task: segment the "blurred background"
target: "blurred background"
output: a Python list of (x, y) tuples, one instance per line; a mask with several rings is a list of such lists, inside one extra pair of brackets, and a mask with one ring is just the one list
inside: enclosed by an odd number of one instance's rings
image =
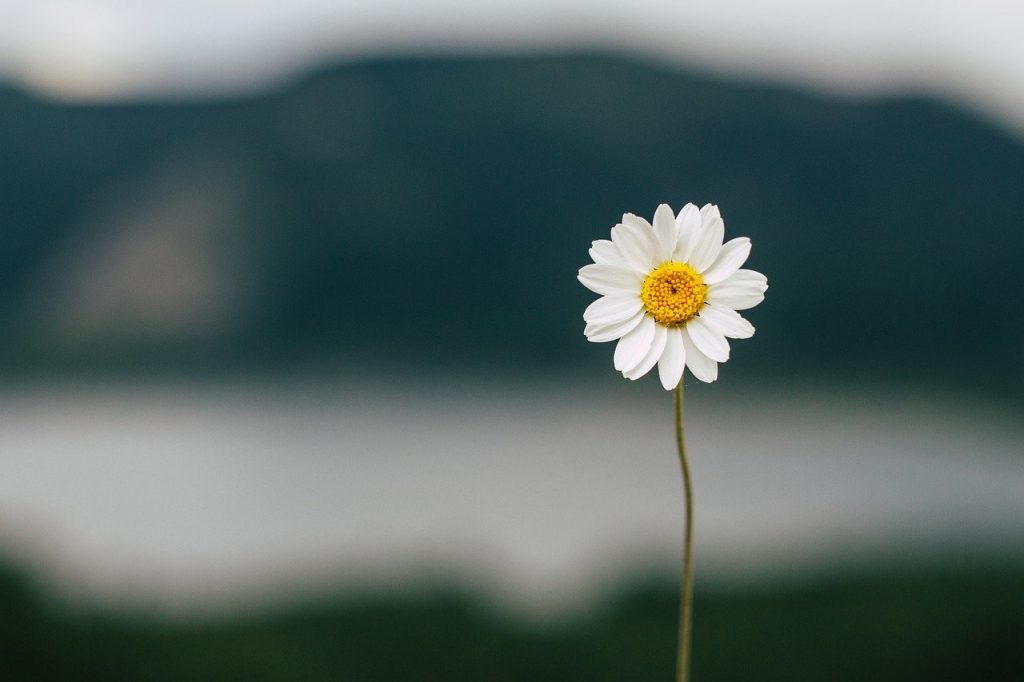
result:
[(657, 204), (719, 203), (729, 236), (752, 237), (750, 267), (766, 273), (772, 286), (715, 385), (687, 380), (688, 437), (696, 485), (696, 680), (1024, 680), (1024, 293), (1018, 264), (1024, 252), (1024, 8), (1008, 1), (817, 2), (810, 0), (468, 2), (209, 0), (0, 0), (0, 549), (0, 679), (209, 680), (663, 680), (672, 679), (683, 502), (672, 437), (672, 400), (653, 377), (629, 383), (612, 370), (612, 345), (585, 343), (581, 312), (594, 297), (574, 279), (590, 247), (628, 211), (651, 217)]

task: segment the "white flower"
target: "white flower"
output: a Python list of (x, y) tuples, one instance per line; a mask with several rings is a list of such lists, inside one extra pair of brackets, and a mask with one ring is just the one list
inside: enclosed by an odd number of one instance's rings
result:
[(675, 216), (667, 204), (658, 207), (652, 224), (634, 214), (624, 214), (622, 222), (611, 229), (611, 240), (595, 240), (589, 252), (595, 263), (580, 268), (578, 280), (601, 297), (584, 310), (585, 335), (592, 343), (619, 340), (614, 354), (614, 367), (632, 381), (645, 375), (657, 364), (662, 385), (669, 391), (678, 386), (686, 366), (700, 381), (711, 382), (717, 378), (719, 363), (728, 360), (730, 349), (727, 339), (750, 338), (755, 328), (735, 311), (752, 308), (763, 300), (768, 280), (761, 273), (740, 268), (748, 257), (752, 245), (747, 237), (735, 238), (724, 244), (724, 224), (717, 206), (709, 204), (700, 209), (689, 203)]

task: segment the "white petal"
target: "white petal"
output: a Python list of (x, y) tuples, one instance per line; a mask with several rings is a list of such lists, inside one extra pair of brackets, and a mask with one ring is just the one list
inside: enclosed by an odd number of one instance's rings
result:
[(746, 293), (734, 291), (721, 291), (712, 293), (709, 291), (708, 301), (725, 306), (737, 311), (750, 309), (764, 301), (764, 293), (752, 292)]
[(620, 339), (616, 348), (613, 359), (615, 369), (622, 371), (633, 368), (642, 361), (650, 347), (654, 337), (656, 324), (651, 317), (644, 315), (639, 324), (631, 331)]
[(613, 242), (629, 265), (642, 274), (647, 275), (655, 266), (655, 238), (652, 226), (645, 220), (631, 214), (625, 214), (623, 218), (623, 222), (612, 228), (611, 235)]
[(621, 266), (625, 265), (620, 254), (610, 240), (595, 240), (593, 243), (589, 253), (594, 263)]
[(632, 213), (624, 213), (621, 222), (623, 224), (632, 226), (640, 230), (645, 233), (649, 231), (653, 231), (652, 225), (645, 219)]
[(589, 305), (584, 312), (583, 317), (586, 322), (598, 325), (606, 325), (624, 321), (632, 317), (644, 305), (636, 294), (628, 296), (603, 296)]
[(661, 357), (665, 348), (668, 330), (664, 326), (655, 325), (655, 334), (648, 351), (637, 366), (623, 372), (624, 377), (631, 380), (636, 380), (647, 374), (651, 370)]
[(765, 292), (768, 287), (766, 277), (762, 274), (755, 271), (741, 269), (722, 282), (708, 286), (707, 301), (726, 306), (735, 310), (743, 310), (751, 308), (763, 301)]
[(701, 210), (702, 226), (693, 245), (689, 258), (690, 263), (699, 273), (708, 269), (716, 259), (721, 249), (724, 236), (724, 223), (720, 217), (717, 208), (707, 205)]
[(586, 324), (584, 332), (588, 341), (597, 343), (613, 341), (622, 337), (637, 327), (646, 314), (641, 310), (631, 317), (621, 322), (605, 324)]
[(728, 277), (720, 283), (725, 285), (742, 284), (759, 285), (762, 291), (766, 290), (768, 286), (767, 279), (762, 273), (747, 269), (742, 269), (737, 271)]
[(755, 330), (752, 324), (737, 313), (734, 309), (715, 303), (708, 302), (701, 310), (699, 317), (710, 324), (728, 338), (743, 339), (752, 337)]
[(699, 209), (691, 203), (683, 207), (676, 219), (676, 225), (678, 234), (676, 247), (672, 259), (679, 262), (686, 262), (689, 258), (693, 245), (702, 225)]
[(698, 379), (707, 383), (717, 380), (718, 366), (716, 362), (706, 357), (694, 344), (684, 328), (682, 331), (682, 340), (686, 355), (686, 366), (690, 368), (691, 373)]
[(686, 353), (682, 338), (682, 330), (678, 328), (668, 329), (665, 349), (658, 363), (659, 371), (659, 377), (663, 386), (667, 390), (672, 390), (676, 388), (681, 380), (685, 367)]
[(702, 353), (712, 360), (719, 362), (724, 362), (728, 360), (730, 351), (728, 342), (721, 332), (699, 317), (695, 317), (687, 322), (684, 329), (690, 338)]
[(713, 219), (721, 219), (719, 206), (708, 203), (701, 207), (700, 214), (703, 222), (706, 224)]
[(638, 294), (642, 283), (642, 278), (639, 274), (632, 271), (612, 266), (600, 264), (588, 264), (580, 269), (578, 279), (584, 286), (598, 294), (609, 295)]
[(751, 243), (748, 237), (738, 237), (724, 244), (713, 264), (705, 271), (701, 273), (703, 279), (706, 284), (714, 284), (722, 281), (737, 271), (748, 258), (751, 248)]
[(666, 204), (661, 204), (657, 209), (654, 216), (653, 227), (658, 246), (656, 257), (657, 264), (671, 260), (676, 246), (677, 238), (677, 231), (675, 223), (675, 217), (670, 207)]
[(625, 233), (626, 228), (620, 224), (612, 228), (611, 233), (612, 240), (623, 263), (632, 271), (638, 273), (649, 272), (651, 269), (645, 266), (646, 259), (643, 257), (642, 250), (637, 243), (634, 237)]

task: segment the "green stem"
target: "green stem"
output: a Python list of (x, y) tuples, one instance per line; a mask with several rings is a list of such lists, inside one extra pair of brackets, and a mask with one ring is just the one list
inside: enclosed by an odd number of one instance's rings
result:
[(691, 477), (685, 449), (683, 414), (683, 384), (681, 380), (675, 391), (675, 431), (677, 448), (680, 461), (684, 486), (685, 517), (683, 563), (682, 567), (677, 670), (677, 682), (687, 682), (689, 675), (689, 650), (691, 635), (693, 576), (692, 553), (693, 502)]

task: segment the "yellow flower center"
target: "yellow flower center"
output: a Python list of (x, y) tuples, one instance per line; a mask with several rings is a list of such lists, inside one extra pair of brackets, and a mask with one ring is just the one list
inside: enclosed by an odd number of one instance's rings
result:
[(678, 326), (697, 315), (704, 303), (707, 295), (707, 286), (700, 275), (688, 264), (669, 261), (663, 264), (648, 275), (642, 285), (640, 296), (646, 310), (659, 324), (670, 327)]

